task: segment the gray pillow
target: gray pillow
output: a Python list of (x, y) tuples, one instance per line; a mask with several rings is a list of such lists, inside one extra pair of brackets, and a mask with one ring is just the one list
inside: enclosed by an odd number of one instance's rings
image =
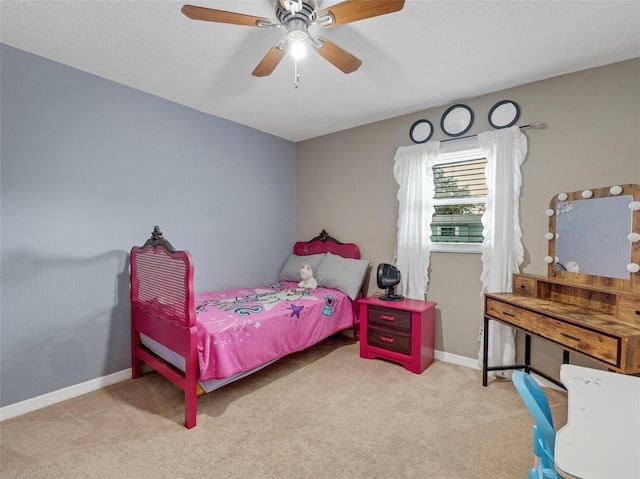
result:
[(279, 281), (293, 281), (297, 282), (301, 281), (300, 267), (302, 263), (309, 264), (315, 276), (318, 266), (324, 257), (324, 253), (320, 254), (301, 256), (291, 254), (288, 258), (280, 273)]
[(355, 300), (361, 288), (370, 263), (368, 260), (361, 260), (341, 257), (328, 252), (322, 260), (314, 276), (320, 286), (339, 290), (348, 296), (353, 300)]

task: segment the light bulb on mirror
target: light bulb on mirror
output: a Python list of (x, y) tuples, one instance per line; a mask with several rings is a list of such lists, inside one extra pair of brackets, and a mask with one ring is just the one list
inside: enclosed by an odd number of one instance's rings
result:
[(610, 187), (610, 194), (615, 196), (620, 194), (622, 191), (622, 187), (618, 185), (617, 185)]
[(550, 217), (554, 215), (555, 213), (553, 209), (547, 209), (545, 212), (546, 215)]
[(638, 242), (640, 241), (640, 233), (632, 232), (627, 237), (629, 241), (633, 243)]
[(636, 263), (629, 263), (627, 266), (627, 270), (631, 273), (637, 273), (639, 270), (640, 272), (640, 265)]

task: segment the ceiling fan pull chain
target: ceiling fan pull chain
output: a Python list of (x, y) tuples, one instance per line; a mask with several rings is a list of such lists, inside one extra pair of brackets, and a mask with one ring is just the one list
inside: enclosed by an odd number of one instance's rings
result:
[(299, 85), (300, 77), (297, 66), (297, 59), (294, 58), (294, 89), (297, 89)]

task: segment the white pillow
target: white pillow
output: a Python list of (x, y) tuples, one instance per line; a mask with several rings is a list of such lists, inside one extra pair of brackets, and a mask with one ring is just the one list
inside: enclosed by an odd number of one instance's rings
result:
[(355, 300), (361, 288), (370, 263), (370, 261), (342, 257), (328, 252), (322, 260), (314, 276), (320, 286), (339, 290), (348, 296), (353, 300)]
[(317, 270), (320, 263), (325, 255), (323, 252), (322, 254), (318, 254), (302, 256), (291, 254), (288, 258), (280, 273), (279, 281), (293, 281), (297, 282), (301, 281), (301, 275), (300, 271), (302, 263), (309, 264), (314, 274)]

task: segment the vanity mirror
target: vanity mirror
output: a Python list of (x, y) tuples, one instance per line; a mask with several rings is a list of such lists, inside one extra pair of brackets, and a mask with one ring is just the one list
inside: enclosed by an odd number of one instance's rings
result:
[(554, 277), (576, 283), (606, 286), (625, 291), (640, 292), (640, 185), (629, 184), (560, 194), (552, 198), (547, 214), (549, 218), (549, 230), (546, 234), (549, 244), (549, 255), (544, 259), (548, 264), (548, 276)]

